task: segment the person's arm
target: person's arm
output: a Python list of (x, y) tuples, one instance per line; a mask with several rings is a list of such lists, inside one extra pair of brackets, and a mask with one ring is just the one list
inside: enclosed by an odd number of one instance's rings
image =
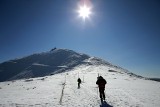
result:
[(105, 85), (107, 83), (105, 79), (104, 78)]
[(96, 83), (98, 86), (98, 79)]

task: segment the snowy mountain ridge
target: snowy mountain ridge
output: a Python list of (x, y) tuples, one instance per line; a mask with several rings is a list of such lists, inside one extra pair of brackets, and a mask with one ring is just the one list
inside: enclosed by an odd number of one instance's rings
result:
[[(12, 60), (4, 62), (0, 64), (0, 82), (4, 81), (20, 79), (27, 78), (36, 77), (40, 77), (44, 76), (58, 73), (63, 72), (67, 70), (72, 69), (78, 65), (84, 64), (91, 65), (105, 65), (116, 68), (123, 69), (108, 62), (96, 57), (92, 57), (88, 55), (80, 53), (75, 52), (72, 50), (64, 49), (60, 49), (54, 48), (47, 52), (38, 53), (30, 55), (25, 57)], [(130, 72), (128, 71), (126, 70), (126, 72)]]
[[(3, 73), (4, 66), (13, 68), (15, 67), (24, 66), (24, 68), (14, 76), (10, 78), (12, 81), (0, 82), (0, 107), (62, 107), (159, 107), (160, 105), (160, 86), (159, 82), (151, 81), (136, 75), (120, 67), (113, 65), (108, 62), (96, 57), (91, 57), (85, 54), (80, 54), (70, 50), (60, 49), (54, 49), (49, 52), (45, 52), (38, 54), (34, 54), (17, 60), (13, 60), (0, 64), (0, 69)], [(96, 84), (98, 74), (99, 75), (103, 76), (107, 82), (105, 92), (106, 100), (102, 105), (100, 101), (98, 88)], [(77, 90), (77, 78), (81, 78), (82, 81), (81, 88)], [(14, 80), (18, 78), (19, 80)], [(14, 65), (19, 64), (16, 66)], [(37, 75), (37, 77), (34, 76)]]

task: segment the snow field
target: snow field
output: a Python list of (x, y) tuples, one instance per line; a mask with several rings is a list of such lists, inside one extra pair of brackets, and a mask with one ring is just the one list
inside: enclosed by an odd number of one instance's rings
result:
[[(107, 80), (106, 91), (105, 89), (106, 97), (106, 102), (110, 105), (114, 107), (160, 107), (160, 86), (159, 82), (141, 79), (133, 76), (130, 76), (120, 69), (112, 68), (102, 65), (101, 66), (91, 65), (85, 66), (87, 65), (78, 66), (71, 70), (63, 73), (57, 74), (50, 76), (36, 78), (25, 80), (18, 80), (14, 82), (11, 81), (7, 82), (0, 82), (0, 107), (100, 107), (100, 102), (98, 89), (96, 83), (97, 78), (98, 74), (103, 76)], [(82, 81), (81, 88), (77, 89), (78, 86), (77, 81), (78, 77), (80, 77)], [(117, 72), (107, 72), (111, 69)], [(64, 86), (63, 95), (62, 94), (62, 90)], [(65, 86), (62, 84), (66, 84)], [(61, 103), (60, 101), (61, 98)]]

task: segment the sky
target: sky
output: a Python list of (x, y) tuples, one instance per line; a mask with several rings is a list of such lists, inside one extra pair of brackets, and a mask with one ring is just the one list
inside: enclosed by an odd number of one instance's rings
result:
[(84, 20), (79, 15), (77, 11), (80, 4), (83, 0), (0, 0), (0, 63), (9, 60), (30, 55), (30, 54), (43, 52), (48, 51), (54, 47), (74, 50), (74, 51), (87, 54), (93, 56), (99, 57), (114, 64), (122, 67), (136, 74), (147, 77), (160, 77), (160, 0), (84, 0), (90, 3), (92, 13), (89, 17)]

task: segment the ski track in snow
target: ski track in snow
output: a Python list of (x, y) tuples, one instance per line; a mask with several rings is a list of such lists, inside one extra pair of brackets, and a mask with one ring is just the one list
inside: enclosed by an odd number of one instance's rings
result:
[[(63, 73), (50, 76), (35, 78), (27, 80), (21, 80), (6, 82), (0, 82), (0, 107), (101, 107), (98, 89), (96, 83), (98, 73), (104, 77), (107, 81), (106, 90), (105, 89), (106, 97), (106, 101), (110, 107), (160, 107), (160, 86), (159, 82), (157, 82), (141, 79), (135, 77), (131, 77), (122, 71), (117, 69), (113, 68), (112, 69), (119, 72), (106, 72), (111, 68), (104, 66), (95, 66), (92, 65), (88, 66), (82, 65), (77, 67), (70, 71)], [(82, 88), (78, 89), (77, 78), (80, 77), (82, 81), (81, 87)], [(62, 89), (65, 82), (64, 90), (62, 95)], [(62, 97), (62, 102), (60, 103), (61, 95)], [(108, 107), (105, 104), (104, 107)]]

